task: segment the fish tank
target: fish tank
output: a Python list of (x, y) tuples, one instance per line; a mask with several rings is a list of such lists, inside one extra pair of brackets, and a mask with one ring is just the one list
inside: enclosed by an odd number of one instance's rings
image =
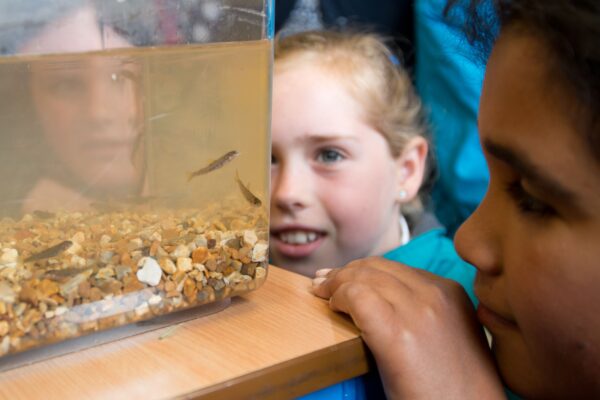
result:
[(25, 0), (0, 0), (0, 327), (0, 358), (92, 333), (137, 322), (226, 299), (258, 288), (266, 279), (268, 263), (270, 128), (270, 97), (273, 27), (271, 0), (263, 0)]

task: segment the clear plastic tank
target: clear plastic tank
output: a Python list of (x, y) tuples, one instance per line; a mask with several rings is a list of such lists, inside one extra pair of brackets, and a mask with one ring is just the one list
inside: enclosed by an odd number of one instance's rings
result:
[(208, 303), (258, 288), (266, 277), (268, 261), (268, 215), (270, 92), (272, 56), (271, 8), (268, 0), (53, 0), (0, 0), (0, 293), (0, 356)]

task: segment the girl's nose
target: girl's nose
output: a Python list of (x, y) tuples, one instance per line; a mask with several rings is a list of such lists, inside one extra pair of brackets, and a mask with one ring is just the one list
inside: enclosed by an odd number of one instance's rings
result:
[(300, 211), (308, 206), (308, 201), (310, 193), (310, 178), (309, 174), (302, 172), (302, 170), (292, 165), (287, 165), (281, 164), (274, 170), (272, 178), (271, 202), (274, 206), (283, 211), (290, 212)]
[(87, 99), (88, 115), (95, 121), (105, 121), (110, 120), (113, 109), (113, 104), (119, 101), (120, 94), (112, 88), (115, 84), (110, 80), (113, 78), (105, 73), (94, 76), (90, 76), (88, 83)]
[(494, 201), (494, 194), (489, 191), (479, 206), (469, 218), (461, 225), (456, 234), (454, 240), (456, 249), (458, 253), (463, 259), (477, 268), (482, 274), (497, 275), (502, 274), (502, 262), (499, 251), (501, 244), (499, 230), (502, 226), (502, 215), (501, 208)]

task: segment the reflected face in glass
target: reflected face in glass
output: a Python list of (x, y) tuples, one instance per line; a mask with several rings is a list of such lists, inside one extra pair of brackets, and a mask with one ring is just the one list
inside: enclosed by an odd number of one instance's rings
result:
[(74, 177), (88, 184), (101, 187), (116, 187), (133, 183), (136, 174), (132, 159), (135, 144), (139, 134), (141, 110), (138, 71), (135, 65), (118, 58), (95, 55), (76, 59), (67, 58), (50, 62), (42, 62), (32, 65), (30, 72), (31, 91), (40, 126), (44, 138), (58, 159)]
[(275, 264), (312, 277), (319, 267), (339, 267), (356, 258), (383, 253), (400, 244), (399, 209), (396, 194), (399, 190), (399, 177), (397, 164), (383, 135), (366, 122), (364, 107), (350, 93), (339, 77), (321, 67), (306, 64), (275, 71), (273, 83), (271, 197), (271, 261)]
[(598, 313), (600, 305), (600, 163), (591, 152), (573, 111), (574, 98), (560, 85), (559, 76), (547, 67), (552, 64), (544, 45), (535, 38), (510, 29), (499, 38), (489, 61), (480, 106), (479, 127), (482, 144), (490, 171), (490, 184), (483, 202), (457, 233), (455, 241), (459, 254), (478, 268), (474, 290), (481, 303), (477, 316), (493, 335), (493, 350), (501, 375), (509, 387), (525, 398), (590, 398), (600, 393), (600, 319)]
[(42, 136), (63, 170), (83, 184), (104, 189), (115, 189), (132, 184), (137, 178), (133, 162), (136, 143), (139, 138), (142, 114), (139, 64), (121, 54), (97, 52), (102, 49), (132, 47), (129, 43), (108, 26), (99, 29), (95, 11), (91, 6), (84, 6), (51, 23), (23, 46), (21, 52), (52, 54), (33, 61), (30, 66), (30, 91)]

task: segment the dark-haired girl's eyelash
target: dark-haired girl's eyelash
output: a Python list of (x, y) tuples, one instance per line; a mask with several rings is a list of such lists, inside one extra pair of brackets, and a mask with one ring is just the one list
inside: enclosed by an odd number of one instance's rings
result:
[(545, 217), (555, 215), (556, 213), (555, 209), (538, 199), (532, 196), (525, 191), (520, 181), (516, 180), (507, 185), (506, 190), (515, 202), (519, 209), (524, 213), (530, 214), (541, 217)]

